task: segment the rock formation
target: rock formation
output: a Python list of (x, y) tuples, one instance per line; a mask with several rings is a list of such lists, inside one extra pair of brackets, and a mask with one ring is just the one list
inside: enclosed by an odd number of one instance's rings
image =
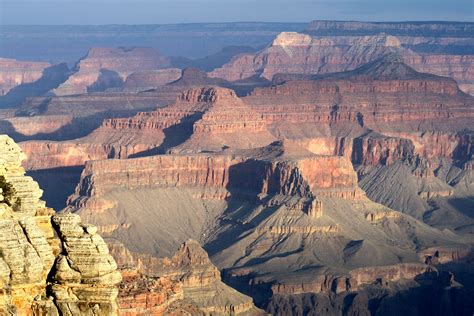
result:
[(121, 92), (80, 95), (75, 96), (41, 97), (30, 98), (14, 111), (5, 112), (0, 118), (0, 132), (8, 134), (17, 141), (34, 140), (56, 140), (54, 141), (73, 139), (85, 136), (101, 125), (102, 121), (107, 118), (120, 117), (133, 115), (140, 111), (149, 110), (171, 103), (175, 100), (178, 91), (168, 92), (143, 92), (139, 93)]
[(158, 53), (155, 49), (147, 48), (92, 48), (84, 58), (80, 60), (76, 67), (76, 72), (63, 84), (53, 91), (55, 95), (63, 95), (80, 94), (88, 92), (102, 91), (108, 88), (121, 87), (128, 76), (132, 73), (147, 70), (155, 70), (169, 66), (169, 60)]
[[(210, 261), (206, 252), (198, 243), (192, 240), (188, 240), (181, 245), (176, 253), (170, 258), (154, 258), (147, 256), (136, 256), (125, 250), (131, 262), (124, 263), (124, 279), (120, 285), (119, 301), (121, 314), (126, 315), (134, 315), (149, 314), (158, 315), (174, 313), (233, 315), (264, 315), (264, 312), (254, 306), (251, 298), (240, 293), (224, 284), (221, 280), (220, 272)], [(120, 250), (120, 255), (123, 259), (123, 247), (118, 246), (115, 250)]]
[(19, 61), (12, 59), (0, 58), (0, 96), (7, 94), (10, 90), (20, 85), (25, 83), (29, 83), (33, 82), (37, 80), (42, 76), (44, 69), (48, 68), (51, 64), (44, 62), (31, 62)]
[(278, 35), (270, 46), (254, 54), (244, 54), (237, 56), (222, 67), (210, 72), (210, 76), (223, 78), (232, 81), (257, 76), (271, 80), (275, 74), (281, 73), (302, 74), (316, 74), (345, 71), (354, 69), (363, 64), (377, 59), (386, 54), (395, 52), (401, 55), (406, 63), (421, 72), (431, 73), (442, 76), (448, 76), (453, 78), (460, 84), (461, 90), (471, 94), (474, 80), (473, 66), (474, 60), (473, 55), (453, 54), (441, 54), (434, 52), (417, 52), (403, 46), (400, 39), (394, 36), (383, 33), (363, 36), (336, 36), (312, 37), (308, 34), (284, 32)]
[[(198, 87), (180, 92), (174, 104), (151, 112), (141, 112), (132, 118), (116, 118), (105, 120), (100, 128), (80, 140), (62, 142), (40, 141), (25, 142), (21, 145), (29, 157), (25, 165), (29, 169), (39, 170), (60, 167), (82, 166), (89, 160), (136, 157), (170, 152), (177, 153), (221, 152), (226, 149), (248, 149), (267, 145), (279, 139), (290, 139), (313, 154), (342, 156), (349, 158), (353, 164), (366, 166), (358, 169), (360, 177), (366, 177), (363, 188), (368, 190), (371, 177), (377, 175), (377, 165), (389, 166), (398, 162), (403, 162), (414, 186), (410, 190), (411, 203), (393, 204), (380, 193), (370, 192), (370, 197), (391, 207), (419, 217), (430, 208), (425, 200), (434, 196), (450, 197), (468, 189), (469, 169), (460, 174), (450, 166), (457, 165), (467, 169), (472, 158), (472, 134), (468, 130), (472, 121), (472, 97), (462, 93), (452, 79), (417, 72), (408, 66), (398, 57), (390, 55), (348, 72), (313, 76), (276, 75), (275, 86), (255, 89), (249, 96), (239, 98), (232, 90), (216, 87)], [(438, 179), (442, 165), (448, 178)], [(390, 201), (404, 201), (398, 197)], [(384, 187), (374, 183), (373, 188)]]
[[(89, 94), (28, 99), (14, 112), (2, 112), (5, 127), (17, 130), (15, 137), (25, 137), (33, 121), (40, 124), (21, 145), (28, 157), (24, 165), (42, 181), (51, 173), (71, 180), (66, 214), (49, 222), (65, 246), (54, 255), (56, 275), (45, 278), (56, 308), (83, 308), (82, 292), (112, 298), (116, 294), (111, 285), (119, 281), (115, 268), (101, 241), (96, 240), (95, 230), (105, 237), (122, 273), (118, 303), (125, 315), (172, 313), (257, 313), (250, 298), (222, 284), (220, 270), (224, 281), (253, 298), (256, 305), (274, 314), (304, 313), (310, 309), (322, 314), (356, 313), (397, 311), (408, 302), (415, 307), (412, 298), (423, 301), (430, 296), (440, 304), (427, 310), (469, 310), (469, 303), (459, 303), (469, 296), (472, 234), (474, 221), (467, 211), (473, 207), (473, 97), (463, 92), (459, 84), (469, 84), (469, 55), (439, 55), (416, 46), (429, 40), (406, 35), (380, 34), (372, 30), (363, 35), (314, 37), (313, 33), (282, 33), (261, 52), (238, 55), (226, 65), (207, 74), (197, 69), (174, 70), (153, 68), (139, 69), (121, 77), (121, 91), (93, 92), (118, 84), (116, 74), (90, 65), (102, 78), (89, 86)], [(93, 280), (105, 281), (104, 286), (92, 290), (81, 287)], [(388, 28), (392, 25), (349, 25), (341, 28)], [(68, 250), (71, 244), (84, 244), (86, 239), (93, 242), (80, 251)], [(58, 137), (74, 126), (82, 126), (80, 134)], [(458, 32), (439, 24), (431, 32)], [(100, 275), (88, 275), (87, 268), (100, 265)], [(424, 27), (404, 23), (406, 34)], [(105, 301), (98, 308), (108, 312), (116, 308)], [(78, 224), (77, 214), (95, 226)], [(88, 257), (92, 259), (76, 266), (77, 258)], [(22, 208), (12, 199), (10, 208)], [(170, 73), (177, 76), (171, 83)], [(431, 72), (455, 77), (442, 77)]]
[(135, 72), (126, 77), (123, 87), (125, 91), (143, 91), (153, 89), (167, 84), (175, 81), (181, 78), (181, 70), (176, 68), (166, 68), (168, 69), (147, 70)]
[(24, 176), (25, 172), (20, 163), (25, 157), (18, 146), (8, 137), (3, 134), (0, 138), (0, 181), (1, 239), (0, 246), (1, 250), (2, 284), (0, 310), (2, 314), (17, 315), (118, 315), (117, 296), (118, 292), (117, 285), (121, 280), (121, 276), (113, 259), (109, 253), (106, 245), (94, 226), (82, 224), (78, 215), (70, 214), (55, 215), (53, 210), (45, 207), (45, 203), (40, 200), (42, 193), (37, 183), (30, 177)]
[(393, 51), (401, 46), (396, 37), (383, 35), (350, 38), (344, 41), (330, 38), (313, 38), (308, 35), (291, 32), (283, 32), (277, 36), (270, 46), (255, 54), (241, 54), (222, 67), (210, 72), (210, 77), (217, 77), (232, 81), (248, 78), (257, 75), (271, 80), (276, 73), (291, 73), (308, 74), (323, 73), (350, 70), (370, 61), (379, 58), (385, 54)]
[[(276, 142), (264, 148), (245, 150), (227, 150), (222, 153), (172, 154), (121, 160), (88, 161), (75, 194), (69, 200), (70, 210), (95, 223), (102, 234), (118, 240), (133, 251), (158, 255), (169, 255), (177, 244), (171, 240), (199, 239), (204, 244), (219, 267), (226, 269), (225, 279), (241, 290), (252, 295), (258, 302), (261, 297), (318, 293), (358, 291), (380, 278), (389, 282), (398, 282), (402, 279), (412, 279), (428, 270), (416, 248), (429, 249), (435, 245), (445, 245), (451, 251), (457, 251), (466, 240), (450, 232), (441, 232), (403, 214), (368, 200), (358, 187), (356, 175), (348, 158), (313, 154), (292, 141)], [(139, 199), (141, 208), (130, 213), (130, 205)], [(164, 281), (150, 285), (157, 289), (170, 288)], [(172, 288), (173, 297), (180, 297), (180, 288)], [(152, 214), (162, 214), (159, 220), (154, 220)], [(184, 219), (187, 223), (186, 229), (181, 224)], [(416, 247), (413, 241), (413, 233), (416, 237)], [(399, 265), (400, 260), (407, 264)], [(155, 266), (149, 263), (143, 266)]]
[[(472, 97), (462, 93), (452, 79), (417, 72), (405, 64), (399, 57), (387, 56), (351, 71), (333, 74), (312, 76), (276, 75), (275, 86), (255, 89), (249, 96), (239, 98), (232, 90), (216, 87), (193, 88), (180, 93), (174, 104), (151, 112), (142, 112), (131, 118), (106, 119), (101, 127), (82, 139), (64, 142), (27, 142), (22, 145), (29, 158), (25, 165), (30, 169), (45, 169), (57, 167), (82, 166), (88, 160), (136, 157), (170, 152), (177, 153), (221, 152), (226, 149), (248, 149), (266, 145), (279, 139), (290, 139), (309, 152), (320, 155), (333, 155), (347, 157), (353, 164), (366, 166), (358, 169), (360, 177), (368, 177), (362, 183), (367, 191), (370, 176), (379, 174), (368, 167), (388, 166), (398, 162), (406, 163), (413, 186), (409, 191), (413, 196), (410, 206), (393, 204), (377, 193), (371, 192), (370, 197), (391, 207), (419, 217), (430, 208), (426, 203), (427, 197), (443, 196), (450, 197), (461, 191), (469, 176), (468, 169), (454, 181), (455, 169), (448, 166), (454, 164), (468, 167), (472, 156), (472, 137), (468, 130), (472, 121)], [(437, 179), (443, 159), (446, 170), (452, 169), (449, 179)], [(392, 201), (404, 201), (398, 197)], [(379, 183), (372, 188), (382, 187)]]

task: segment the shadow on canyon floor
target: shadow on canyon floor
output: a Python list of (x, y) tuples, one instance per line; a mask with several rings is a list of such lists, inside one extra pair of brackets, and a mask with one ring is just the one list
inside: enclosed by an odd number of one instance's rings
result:
[(193, 132), (193, 127), (195, 122), (202, 118), (203, 112), (199, 112), (192, 115), (186, 117), (182, 119), (179, 123), (169, 127), (163, 130), (165, 137), (161, 145), (157, 147), (134, 154), (128, 158), (136, 158), (156, 155), (165, 154), (170, 149), (184, 143), (192, 136)]
[(47, 206), (52, 208), (56, 211), (59, 211), (65, 207), (68, 197), (75, 192), (75, 188), (79, 182), (81, 173), (83, 169), (83, 165), (78, 167), (67, 167), (28, 171), (26, 174), (34, 179), (40, 186), (44, 192), (42, 199), (47, 202)]
[(467, 196), (465, 197), (458, 197), (452, 198), (448, 200), (448, 203), (452, 206), (458, 211), (468, 217), (473, 218), (474, 218), (474, 196)]
[(358, 290), (337, 294), (331, 291), (320, 293), (306, 293), (291, 295), (272, 295), (271, 284), (257, 284), (252, 281), (253, 275), (233, 276), (227, 271), (223, 270), (223, 279), (225, 283), (254, 298), (255, 304), (273, 315), (364, 315), (403, 315), (418, 316), (422, 315), (449, 316), (472, 316), (474, 312), (474, 272), (472, 259), (469, 260), (436, 265), (437, 272), (433, 271), (420, 274), (412, 281), (388, 282), (379, 278), (373, 284), (363, 285)]
[(15, 108), (29, 97), (41, 96), (45, 95), (49, 91), (56, 88), (61, 84), (66, 81), (70, 74), (71, 73), (66, 63), (62, 63), (60, 64), (51, 66), (43, 70), (42, 76), (37, 80), (35, 82), (22, 84), (12, 89), (6, 94), (4, 96), (0, 96), (0, 108)]
[(65, 141), (78, 139), (87, 136), (96, 129), (99, 128), (104, 120), (109, 118), (124, 117), (128, 117), (134, 115), (138, 112), (142, 111), (142, 109), (132, 110), (116, 111), (112, 112), (108, 111), (97, 113), (87, 116), (73, 118), (71, 122), (50, 133), (39, 133), (31, 135), (26, 135), (17, 131), (12, 123), (4, 119), (0, 119), (0, 134), (7, 134), (17, 142), (36, 140)]

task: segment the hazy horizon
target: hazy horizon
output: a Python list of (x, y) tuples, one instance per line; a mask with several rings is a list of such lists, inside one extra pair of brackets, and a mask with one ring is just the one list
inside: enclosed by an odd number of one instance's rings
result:
[(387, 0), (382, 2), (377, 0), (322, 0), (318, 1), (298, 0), (226, 0), (138, 0), (104, 0), (100, 1), (84, 0), (66, 0), (62, 1), (52, 0), (0, 0), (0, 25), (111, 25), (115, 24), (130, 25), (159, 24), (266, 22), (304, 23), (314, 20), (340, 20), (373, 22), (439, 21), (474, 22), (473, 1), (469, 0)]

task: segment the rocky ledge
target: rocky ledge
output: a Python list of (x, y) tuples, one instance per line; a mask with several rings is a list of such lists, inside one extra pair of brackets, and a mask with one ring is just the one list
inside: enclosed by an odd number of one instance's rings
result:
[(121, 280), (121, 276), (105, 242), (98, 234), (96, 226), (83, 224), (79, 216), (72, 214), (55, 214), (54, 210), (46, 207), (44, 202), (40, 200), (42, 193), (37, 183), (31, 178), (24, 175), (25, 170), (20, 166), (24, 156), (20, 149), (8, 136), (0, 135), (0, 280), (1, 287), (0, 312), (3, 315), (118, 315), (117, 297), (118, 293), (117, 285)]
[(118, 242), (112, 242), (112, 252), (118, 259), (123, 272), (124, 278), (120, 285), (119, 303), (122, 315), (136, 315), (149, 314), (154, 315), (171, 314), (254, 315), (264, 315), (265, 313), (254, 306), (251, 298), (238, 292), (222, 282), (220, 272), (211, 262), (205, 250), (195, 240), (188, 240), (182, 244), (174, 255), (170, 258), (156, 258), (146, 255), (142, 255), (130, 252)]

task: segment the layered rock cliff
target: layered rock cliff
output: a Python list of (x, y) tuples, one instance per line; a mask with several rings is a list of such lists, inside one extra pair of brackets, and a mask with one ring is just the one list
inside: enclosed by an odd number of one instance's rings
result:
[(50, 64), (45, 62), (34, 62), (18, 61), (14, 59), (0, 58), (0, 96), (7, 94), (10, 90), (22, 84), (29, 83), (33, 82), (39, 79), (42, 75), (44, 70), (50, 66)]
[[(312, 293), (344, 293), (359, 291), (379, 278), (391, 282), (414, 278), (428, 269), (417, 249), (427, 249), (444, 245), (453, 252), (463, 246), (464, 239), (452, 233), (436, 230), (411, 217), (368, 200), (358, 186), (356, 174), (348, 158), (344, 157), (315, 155), (295, 141), (276, 142), (264, 148), (223, 153), (175, 154), (120, 160), (107, 160), (88, 162), (76, 191), (69, 201), (70, 209), (93, 222), (103, 234), (118, 240), (134, 251), (157, 254), (170, 253), (179, 241), (192, 237), (201, 241), (219, 267), (226, 269), (225, 279), (239, 289), (251, 295), (258, 301), (264, 298)], [(158, 292), (170, 288), (169, 300), (179, 299), (183, 289), (169, 286), (164, 280), (149, 285)], [(151, 291), (146, 302), (156, 301), (156, 308), (160, 309), (164, 298), (153, 298)], [(129, 204), (139, 200), (141, 208), (130, 213)], [(156, 266), (150, 261), (146, 261), (143, 268)], [(126, 295), (124, 301), (134, 308)], [(182, 220), (187, 222), (186, 229), (182, 228)], [(142, 282), (133, 277), (130, 282)], [(153, 219), (160, 213), (159, 220)], [(147, 306), (141, 303), (135, 306)]]
[[(106, 120), (102, 126), (84, 141), (112, 143), (119, 147), (124, 146), (119, 152), (126, 152), (125, 148), (129, 148), (131, 153), (140, 148), (156, 149), (157, 154), (176, 146), (175, 151), (209, 150), (218, 151), (224, 147), (249, 148), (265, 145), (282, 138), (302, 139), (309, 138), (325, 138), (336, 143), (330, 152), (350, 156), (351, 139), (363, 134), (363, 129), (372, 129), (381, 133), (394, 133), (402, 128), (416, 133), (433, 129), (433, 125), (443, 123), (448, 130), (459, 130), (469, 125), (472, 114), (472, 99), (459, 91), (455, 81), (417, 72), (403, 63), (400, 58), (386, 57), (350, 72), (325, 76), (297, 78), (278, 76), (279, 84), (269, 88), (256, 88), (250, 96), (239, 99), (232, 91), (222, 88), (197, 88), (185, 91), (172, 106), (149, 113), (141, 113), (134, 118)], [(319, 127), (315, 129), (310, 127), (315, 122)], [(231, 135), (238, 132), (238, 138)]]
[(1, 252), (1, 281), (2, 287), (0, 309), (2, 314), (15, 315), (62, 315), (66, 314), (83, 315), (118, 315), (117, 297), (118, 291), (117, 284), (121, 281), (121, 276), (113, 259), (110, 255), (106, 245), (94, 226), (82, 224), (78, 215), (68, 214), (55, 215), (53, 210), (46, 207), (44, 202), (40, 200), (42, 192), (36, 182), (24, 175), (25, 171), (21, 166), (21, 162), (25, 157), (18, 146), (8, 136), (0, 135), (0, 205), (1, 215), (0, 226), (2, 231), (0, 244)]
[[(215, 87), (201, 87), (182, 91), (173, 105), (150, 112), (142, 112), (133, 117), (105, 120), (100, 128), (82, 139), (64, 142), (26, 142), (21, 144), (29, 158), (25, 165), (34, 170), (83, 165), (89, 160), (136, 157), (172, 152), (178, 154), (198, 153), (203, 151), (218, 152), (264, 146), (279, 139), (290, 139), (313, 154), (342, 156), (350, 159), (353, 164), (366, 166), (389, 165), (399, 162), (406, 163), (414, 183), (412, 190), (417, 207), (400, 207), (389, 203), (377, 193), (369, 196), (395, 209), (419, 216), (428, 209), (426, 197), (455, 196), (453, 179), (436, 179), (443, 158), (450, 165), (468, 166), (472, 156), (472, 139), (468, 130), (473, 116), (473, 98), (462, 93), (451, 79), (417, 72), (397, 57), (387, 56), (352, 71), (334, 74), (293, 78), (279, 75), (275, 86), (257, 89), (249, 96), (240, 99), (232, 90)], [(359, 169), (359, 176), (376, 175), (376, 170)], [(460, 191), (468, 178), (466, 170), (463, 180), (455, 180)]]
[(306, 74), (316, 74), (345, 71), (354, 69), (361, 65), (377, 59), (387, 54), (396, 52), (401, 55), (406, 63), (421, 72), (425, 72), (454, 78), (465, 92), (471, 93), (474, 80), (474, 76), (472, 72), (474, 59), (473, 55), (467, 54), (440, 54), (436, 52), (417, 52), (402, 46), (400, 38), (382, 33), (368, 36), (337, 36), (311, 37), (311, 35), (299, 33), (280, 33), (268, 47), (254, 54), (243, 54), (234, 58), (222, 67), (210, 72), (209, 76), (222, 78), (232, 81), (257, 76), (271, 80), (277, 73)]
[(323, 73), (350, 70), (395, 50), (401, 45), (395, 37), (383, 35), (354, 38), (343, 40), (328, 38), (313, 38), (308, 35), (291, 32), (284, 32), (277, 36), (270, 46), (255, 54), (243, 54), (234, 58), (227, 64), (209, 73), (210, 77), (217, 77), (232, 81), (248, 78), (254, 76), (261, 76), (270, 80), (276, 73), (297, 73), (306, 74)]
[(169, 60), (158, 53), (155, 49), (149, 48), (92, 48), (84, 58), (80, 60), (76, 66), (76, 72), (69, 77), (67, 81), (62, 84), (56, 89), (53, 90), (54, 94), (59, 95), (81, 94), (87, 92), (102, 91), (108, 88), (118, 87), (122, 87), (124, 82), (129, 75), (135, 72), (147, 70), (154, 70), (167, 67), (169, 64)]
[(105, 205), (109, 208), (114, 206), (106, 203), (98, 203), (98, 201), (117, 189), (135, 190), (148, 187), (195, 187), (205, 191), (202, 196), (224, 199), (232, 196), (257, 197), (261, 198), (277, 194), (305, 197), (322, 196), (329, 196), (353, 199), (361, 197), (362, 193), (357, 187), (357, 179), (350, 162), (347, 158), (332, 156), (316, 156), (307, 151), (302, 154), (294, 153), (289, 158), (279, 157), (278, 152), (285, 146), (281, 141), (270, 145), (261, 152), (246, 151), (223, 154), (160, 155), (150, 157), (119, 160), (100, 160), (87, 162), (81, 177), (81, 182), (76, 189), (75, 195), (70, 197), (70, 206), (85, 212), (91, 206), (90, 211), (100, 211), (95, 208)]
[(112, 247), (122, 259), (124, 279), (120, 285), (120, 291), (119, 300), (121, 315), (139, 315), (144, 314), (155, 315), (188, 313), (193, 314), (242, 315), (264, 315), (264, 312), (254, 306), (251, 298), (240, 293), (224, 284), (221, 280), (220, 272), (210, 261), (206, 252), (198, 243), (192, 240), (188, 240), (182, 244), (171, 258), (154, 258), (149, 256), (133, 254), (126, 250), (124, 255), (124, 248), (115, 242)]

